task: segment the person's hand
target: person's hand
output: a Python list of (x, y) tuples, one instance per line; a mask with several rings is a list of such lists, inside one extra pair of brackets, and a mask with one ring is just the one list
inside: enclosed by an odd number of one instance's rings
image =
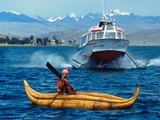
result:
[(63, 75), (61, 78), (61, 80), (64, 80), (65, 79)]
[(66, 79), (63, 80), (67, 83), (68, 83), (70, 82)]
[(60, 88), (59, 90), (58, 88), (58, 93), (61, 92)]
[(63, 76), (62, 75), (62, 80), (63, 80), (67, 83), (69, 83), (69, 81)]

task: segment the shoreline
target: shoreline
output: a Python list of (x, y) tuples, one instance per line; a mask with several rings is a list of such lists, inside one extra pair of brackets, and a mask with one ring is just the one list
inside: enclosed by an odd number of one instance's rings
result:
[[(22, 45), (12, 44), (0, 44), (0, 47), (42, 47), (47, 46), (45, 47), (50, 46), (54, 47), (59, 46), (59, 47), (62, 46), (80, 46), (78, 45), (66, 45), (68, 44), (60, 45), (36, 45), (26, 44)], [(151, 44), (153, 45), (130, 45), (127, 47), (132, 46), (160, 46), (160, 45), (155, 45)]]
[(77, 45), (65, 45), (67, 44), (63, 45), (36, 45), (26, 44), (22, 45), (12, 44), (0, 44), (0, 47), (13, 47), (11, 46), (16, 47), (34, 47), (38, 46), (36, 47), (44, 46), (42, 47), (47, 46), (79, 46)]

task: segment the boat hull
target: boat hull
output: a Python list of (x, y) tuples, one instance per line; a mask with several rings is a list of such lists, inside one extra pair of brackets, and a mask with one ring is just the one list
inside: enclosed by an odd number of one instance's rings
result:
[(127, 99), (116, 96), (110, 94), (106, 94), (91, 92), (77, 92), (77, 94), (75, 95), (59, 95), (56, 93), (41, 93), (37, 92), (30, 87), (30, 86), (25, 79), (24, 81), (24, 85), (26, 93), (30, 101), (34, 104), (41, 106), (51, 107), (58, 108), (78, 108), (94, 110), (98, 110), (115, 109), (126, 109), (133, 106), (137, 99), (140, 91), (140, 87), (137, 87), (137, 89), (134, 94), (130, 99)]
[(102, 51), (94, 52), (90, 55), (90, 59), (91, 59), (97, 63), (105, 64), (111, 62), (116, 59), (124, 56), (125, 54), (125, 52), (118, 51), (112, 50), (105, 50), (107, 51)]
[(79, 60), (81, 61), (83, 65), (82, 64), (81, 69), (84, 65), (84, 68), (86, 63), (88, 68), (90, 64), (90, 67), (95, 68), (93, 67), (98, 68), (104, 66), (102, 67), (107, 67), (107, 64), (111, 64), (114, 60), (121, 58), (123, 58), (126, 52), (127, 48), (129, 44), (129, 42), (128, 40), (120, 39), (95, 39), (90, 41), (85, 45), (79, 48), (79, 51), (76, 57), (77, 62)]

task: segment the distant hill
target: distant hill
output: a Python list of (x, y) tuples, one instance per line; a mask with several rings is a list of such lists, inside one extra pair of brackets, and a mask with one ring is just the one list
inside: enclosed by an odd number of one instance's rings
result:
[[(126, 36), (129, 41), (130, 41), (130, 45), (133, 46), (153, 46), (151, 45), (156, 46), (160, 46), (160, 29), (153, 29), (155, 30), (150, 30), (135, 32), (130, 32), (126, 33)], [(69, 40), (76, 40), (77, 45), (78, 44), (81, 38), (81, 36), (87, 31), (75, 29), (71, 29), (69, 30), (60, 31), (50, 32), (50, 33), (37, 36), (36, 37), (44, 38), (47, 37), (50, 39), (52, 39), (54, 35), (57, 39), (61, 39), (64, 40), (68, 43)]]
[(129, 33), (126, 35), (128, 40), (130, 41), (130, 45), (137, 45), (152, 46), (160, 46), (160, 29), (153, 29), (155, 30), (150, 30), (135, 32)]
[[(136, 32), (132, 32), (126, 33), (126, 36), (127, 38), (130, 42), (129, 46), (160, 46), (160, 29), (155, 29), (153, 30), (149, 30)], [(85, 30), (71, 29), (67, 30), (61, 31), (59, 31), (52, 32), (45, 34), (38, 35), (33, 37), (38, 38), (50, 38), (48, 39), (52, 40), (54, 36), (58, 39), (64, 40), (66, 44), (68, 44), (70, 40), (71, 41), (76, 43), (73, 43), (78, 45), (82, 35), (86, 32)], [(13, 37), (20, 38), (18, 39), (23, 39), (23, 37), (8, 35), (4, 35), (0, 34), (0, 38), (6, 38), (7, 36), (11, 39)]]
[(56, 31), (45, 34), (43, 34), (35, 36), (35, 37), (40, 38), (45, 38), (46, 37), (50, 39), (53, 39), (54, 36), (58, 39), (64, 40), (67, 44), (69, 41), (74, 41), (75, 40), (77, 45), (78, 43), (79, 45), (79, 42), (81, 38), (81, 36), (87, 31), (83, 30), (75, 29), (70, 29), (68, 30), (60, 31)]

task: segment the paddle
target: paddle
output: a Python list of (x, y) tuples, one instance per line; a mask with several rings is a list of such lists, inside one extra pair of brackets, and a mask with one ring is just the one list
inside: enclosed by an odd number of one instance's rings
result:
[[(62, 79), (62, 74), (61, 74), (48, 62), (47, 61), (46, 66), (60, 79)], [(66, 84), (67, 90), (69, 94), (76, 94), (76, 90), (67, 83)]]
[(62, 76), (52, 65), (48, 62), (47, 61), (46, 65), (56, 76), (60, 79), (62, 79)]

